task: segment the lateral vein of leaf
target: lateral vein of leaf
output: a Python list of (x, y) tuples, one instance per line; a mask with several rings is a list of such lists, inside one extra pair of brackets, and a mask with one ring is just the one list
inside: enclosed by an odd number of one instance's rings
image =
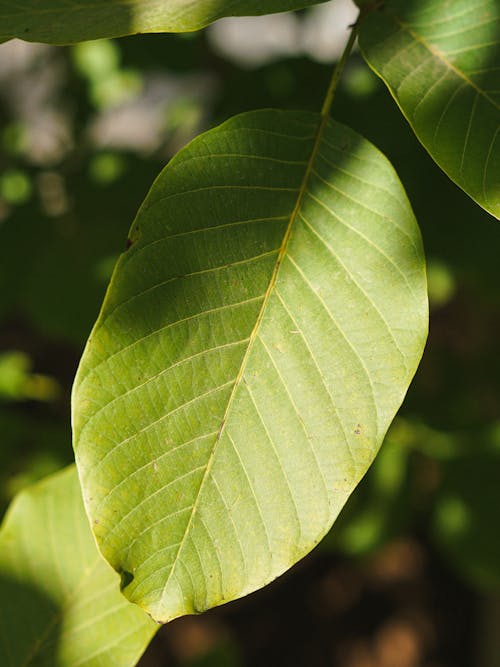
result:
[(241, 468), (243, 471), (249, 487), (258, 513), (265, 533), (269, 556), (272, 561), (272, 552), (270, 538), (265, 520), (264, 519), (263, 512), (253, 485), (251, 481), (247, 470), (244, 464), (239, 451), (233, 439), (232, 438), (228, 429), (226, 429), (225, 434), (229, 441), (240, 463)]
[[(402, 56), (407, 52), (418, 49), (422, 46), (419, 42), (413, 41), (408, 41), (405, 45), (401, 47), (392, 54), (383, 64), (383, 70), (388, 71), (394, 61), (401, 67), (401, 63), (406, 61)], [(391, 41), (393, 35), (389, 35), (384, 41)]]
[(329, 397), (341, 430), (350, 456), (352, 460), (353, 466), (356, 470), (356, 463), (355, 458), (351, 449), (349, 440), (342, 420), (339, 414), (336, 402), (329, 389), (323, 374), (314, 354), (308, 342), (305, 334), (287, 304), (283, 296), (277, 288), (276, 295), (302, 338), (316, 367), (322, 384), (326, 392)]
[(201, 400), (230, 386), (234, 383), (234, 378), (221, 385), (214, 387), (200, 395), (196, 396), (175, 408), (149, 424), (125, 439), (119, 442), (115, 443), (114, 447), (108, 450), (103, 458), (98, 461), (95, 465), (99, 465), (111, 455), (119, 449), (120, 449), (131, 440), (144, 433), (174, 414), (192, 405)]
[(78, 605), (78, 610), (80, 611), (89, 605), (93, 605), (96, 599), (100, 599), (112, 591), (116, 593), (117, 585), (116, 579), (113, 582), (104, 588), (100, 588), (96, 590), (94, 594), (89, 596), (85, 598), (82, 603)]
[(172, 370), (181, 366), (193, 360), (213, 352), (229, 348), (240, 345), (248, 341), (248, 338), (230, 342), (205, 349), (179, 360), (150, 377), (123, 393), (118, 395), (111, 400), (104, 404), (92, 415), (83, 428), (80, 433), (81, 438), (86, 431), (95, 421), (99, 414), (111, 406), (135, 393), (161, 377)]
[[(103, 546), (108, 543), (111, 538), (129, 518), (139, 512), (144, 505), (154, 498), (163, 493), (172, 486), (201, 470), (206, 466), (202, 465), (190, 469), (182, 475), (174, 478), (164, 485), (143, 498), (141, 500), (138, 504), (134, 505), (131, 510), (122, 516), (118, 522), (106, 534), (106, 536), (102, 542)], [(174, 511), (172, 514), (161, 517), (160, 521), (166, 520), (178, 513), (185, 511), (189, 507), (187, 507)]]
[(295, 497), (292, 491), (289, 478), (286, 473), (275, 442), (270, 433), (267, 424), (260, 411), (256, 400), (249, 384), (245, 383), (244, 386), (249, 396), (254, 407), (255, 412), (261, 423), (272, 450), (279, 467), (283, 479), (294, 510), (298, 532), (298, 533), (295, 539), (295, 545), (298, 547), (302, 537), (302, 525)]
[[(181, 561), (180, 560), (179, 565), (184, 571), (189, 579), (191, 586), (191, 598), (194, 600), (196, 596), (196, 587), (190, 569)], [(184, 594), (186, 594), (185, 588), (184, 590)]]
[(224, 571), (218, 545), (214, 540), (202, 516), (199, 514), (198, 519), (209, 540), (210, 540), (217, 563), (218, 569), (219, 569), (220, 581), (221, 595), (224, 589)]
[(237, 153), (210, 153), (203, 155), (193, 155), (178, 162), (177, 165), (179, 167), (191, 162), (209, 161), (210, 162), (217, 158), (221, 158), (225, 159), (230, 158), (236, 158), (248, 160), (254, 160), (288, 165), (297, 166), (306, 166), (307, 161), (290, 160), (282, 159), (264, 155)]
[[(51, 644), (60, 639), (70, 637), (88, 628), (107, 617), (112, 615), (117, 611), (127, 605), (125, 597), (120, 603), (110, 607), (106, 607), (105, 611), (99, 614), (93, 616), (87, 621), (64, 631), (56, 638), (50, 642)], [(114, 588), (116, 591), (117, 585), (115, 581)]]
[(117, 356), (126, 352), (150, 338), (159, 334), (173, 327), (198, 318), (225, 310), (249, 304), (262, 299), (264, 295), (259, 295), (245, 300), (229, 304), (225, 304), (209, 309), (204, 310), (194, 314), (167, 324), (135, 340), (131, 343), (106, 357), (100, 362), (89, 369), (87, 373), (78, 381), (81, 388), (88, 377), (94, 374), (103, 364), (108, 364), (110, 360)]
[[(390, 257), (375, 243), (368, 237), (360, 231), (348, 223), (337, 214), (332, 211), (328, 205), (310, 193), (310, 197), (326, 210), (336, 220), (343, 226), (351, 231), (355, 234), (378, 253), (382, 257), (401, 275), (409, 290), (413, 294), (413, 289), (409, 282), (407, 277), (395, 261)], [(345, 270), (349, 273), (337, 253), (335, 253), (329, 244), (319, 234), (304, 216), (301, 212), (301, 217), (305, 223), (321, 240), (328, 249), (331, 254), (341, 263)], [(384, 216), (385, 221), (389, 219)], [(328, 183), (318, 176), (322, 180), (327, 184)], [(396, 229), (400, 229), (397, 225)]]
[(236, 221), (214, 226), (195, 229), (161, 237), (139, 247), (136, 250), (132, 257), (135, 258), (138, 254), (143, 252), (147, 249), (156, 244), (175, 239), (200, 233), (204, 233), (233, 227), (262, 222), (281, 221), (288, 219), (288, 216), (271, 216), (267, 217), (263, 217)]
[[(134, 540), (127, 545), (127, 554), (129, 554), (132, 549), (140, 538), (147, 534), (154, 528), (162, 523), (167, 521), (175, 516), (179, 515), (191, 509), (192, 505), (191, 504), (187, 506), (174, 511), (167, 515), (161, 517), (149, 525), (134, 538)], [(189, 475), (192, 472), (199, 470), (199, 468), (189, 471), (176, 479), (183, 479)], [(171, 544), (169, 548), (172, 548)], [(156, 550), (155, 553), (159, 553)], [(168, 486), (172, 483), (171, 481)], [(167, 487), (163, 487), (164, 489)]]
[[(416, 76), (418, 77), (422, 69), (426, 67), (430, 62), (435, 64), (435, 60), (432, 54), (428, 54), (425, 58), (422, 59), (418, 66), (408, 71), (399, 82), (395, 92), (399, 95), (402, 87), (404, 83)], [(384, 70), (386, 67), (384, 65)]]
[[(136, 573), (140, 570), (144, 568), (149, 561), (156, 559), (159, 555), (174, 549), (179, 546), (179, 542), (174, 544), (170, 544), (167, 546), (160, 549), (154, 550), (150, 555), (137, 565), (135, 569)], [(164, 570), (169, 569), (170, 565), (163, 566), (165, 567), (154, 569), (150, 574), (145, 577), (136, 577), (136, 579), (140, 579), (140, 583), (137, 584), (134, 590), (134, 593), (137, 598), (138, 591), (142, 589), (145, 583), (152, 578), (157, 576), (160, 572)]]
[[(212, 480), (219, 496), (220, 497), (225, 510), (225, 515), (229, 518), (238, 548), (240, 553), (243, 570), (243, 579), (246, 580), (247, 569), (246, 558), (245, 560), (244, 549), (241, 540), (229, 507), (228, 506), (215, 476), (210, 472), (210, 477)], [(193, 536), (191, 534), (191, 542), (195, 543)]]
[(469, 70), (469, 75), (474, 75), (500, 71), (500, 66), (493, 66), (489, 67), (486, 67), (473, 70)]
[[(301, 218), (307, 227), (317, 238), (337, 262), (344, 271), (350, 278), (353, 284), (362, 295), (373, 311), (378, 317), (392, 340), (395, 348), (402, 359), (406, 374), (408, 375), (408, 370), (405, 357), (398, 345), (394, 335), (388, 323), (378, 307), (362, 287), (356, 279), (354, 275), (335, 252), (331, 246), (308, 221), (301, 212)], [(378, 250), (378, 247), (371, 243), (371, 245)], [(384, 257), (384, 254), (379, 251)]]
[(440, 128), (442, 123), (448, 112), (455, 100), (457, 96), (466, 86), (466, 82), (462, 81), (455, 89), (452, 95), (450, 95), (444, 107), (436, 124), (433, 135), (433, 144), (435, 145)]
[[(470, 24), (463, 28), (446, 33), (427, 34), (425, 38), (435, 40), (445, 39), (466, 33), (471, 32), (479, 28), (489, 24), (498, 22), (498, 18), (494, 16), (484, 21), (478, 22), (480, 23)], [(477, 13), (476, 7), (473, 7), (473, 10)], [(451, 21), (455, 20), (454, 16)], [(421, 27), (419, 23), (417, 27)]]
[[(219, 129), (220, 134), (239, 134), (240, 131), (245, 131), (256, 134), (261, 134), (283, 138), (294, 141), (309, 141), (315, 137), (315, 133), (304, 135), (285, 134), (277, 131), (263, 128), (239, 125), (237, 129)], [(296, 119), (295, 118), (294, 123), (302, 125), (312, 128), (317, 129), (317, 125), (315, 122), (314, 124), (301, 122)]]
[(465, 161), (465, 157), (467, 152), (471, 130), (476, 109), (479, 98), (479, 95), (476, 93), (473, 101), (468, 123), (467, 130), (464, 138), (464, 142), (462, 152), (460, 166), (460, 174), (463, 174), (463, 172)]
[(500, 41), (496, 40), (496, 41), (478, 43), (459, 48), (445, 51), (447, 55), (456, 55), (467, 52), (472, 50), (476, 51), (483, 48), (500, 45)]
[(256, 185), (236, 185), (232, 184), (228, 185), (221, 184), (219, 185), (211, 185), (189, 190), (172, 193), (155, 199), (147, 208), (151, 208), (155, 205), (170, 199), (172, 198), (189, 195), (200, 192), (216, 190), (238, 190), (265, 191), (276, 192), (274, 191), (283, 192), (297, 192), (298, 188), (268, 186)]
[[(424, 28), (428, 26), (433, 26), (438, 25), (443, 23), (447, 24), (470, 13), (475, 12), (476, 14), (481, 7), (489, 6), (491, 0), (486, 0), (485, 2), (479, 5), (474, 5), (463, 11), (459, 13), (452, 16), (447, 16), (441, 19), (437, 19), (429, 22), (418, 22), (418, 21), (414, 23), (415, 27)], [(429, 9), (429, 13), (433, 10)]]
[[(346, 199), (372, 214), (372, 215), (389, 223), (391, 227), (394, 227), (400, 229), (391, 218), (370, 207), (364, 202), (351, 196), (346, 192), (335, 186), (327, 181), (315, 170), (313, 170), (313, 175), (321, 181), (331, 189)], [(307, 192), (307, 195), (312, 199), (323, 205), (333, 217), (339, 219), (337, 215), (311, 192)]]
[(160, 288), (179, 280), (221, 271), (236, 266), (244, 265), (272, 255), (278, 252), (278, 247), (254, 256), (228, 263), (184, 274), (175, 275), (159, 283), (157, 283), (149, 287), (121, 302), (110, 312), (100, 325), (102, 327), (109, 317), (127, 305), (139, 298)]
[[(173, 517), (184, 513), (191, 509), (192, 505), (186, 505), (186, 507), (182, 507), (174, 512), (172, 512), (166, 516), (161, 517), (149, 525), (137, 535), (130, 544), (127, 545), (127, 559), (129, 553), (130, 553), (141, 537), (148, 534), (151, 530), (165, 521), (167, 521)], [(153, 554), (139, 565), (136, 569), (143, 566), (145, 562), (151, 560), (151, 558), (157, 555), (161, 552), (174, 549), (178, 544), (170, 545), (164, 549), (155, 550)], [(184, 479), (189, 473), (186, 473), (177, 479)]]
[(208, 461), (205, 473), (202, 478), (197, 494), (194, 501), (193, 509), (185, 529), (184, 536), (169, 574), (163, 587), (162, 596), (164, 596), (181, 554), (185, 540), (190, 531), (193, 520), (197, 510), (204, 486), (212, 467), (217, 449), (237, 390), (240, 385), (257, 334), (272, 292), (275, 286), (279, 270), (287, 250), (292, 231), (293, 225), (300, 209), (307, 187), (315, 159), (328, 123), (329, 113), (329, 108), (323, 110), (315, 138), (294, 209), (290, 217), (290, 221), (284, 234), (283, 239), (262, 305), (249, 339), (248, 345), (232, 390), (221, 422), (220, 429)]
[(292, 257), (288, 254), (287, 258), (295, 268), (306, 284), (315, 298), (319, 301), (334, 325), (336, 329), (342, 336), (351, 350), (355, 358), (358, 362), (368, 382), (371, 393), (371, 398), (378, 425), (378, 413), (375, 398), (375, 393), (370, 374), (361, 356), (351, 343), (347, 335), (334, 318), (330, 310), (321, 296), (313, 287), (308, 279), (300, 267)]
[[(375, 182), (364, 179), (350, 171), (340, 166), (328, 158), (320, 151), (317, 157), (327, 164), (330, 167), (354, 180), (366, 185), (370, 186), (377, 190), (384, 193), (388, 198), (393, 200), (403, 209), (403, 203), (394, 193)], [(409, 234), (393, 221), (394, 226), (407, 236), (409, 238), (411, 238)]]
[(469, 77), (462, 71), (453, 65), (447, 58), (447, 54), (442, 52), (416, 32), (409, 25), (405, 23), (396, 15), (391, 13), (393, 19), (400, 29), (406, 32), (418, 43), (419, 43), (443, 63), (468, 85), (492, 104), (496, 109), (500, 109), (500, 106), (483, 90)]
[(111, 496), (124, 484), (131, 479), (145, 470), (152, 467), (156, 464), (174, 454), (185, 447), (194, 443), (200, 440), (215, 436), (218, 431), (213, 431), (196, 437), (179, 444), (172, 448), (166, 451), (158, 457), (135, 469), (132, 474), (127, 475), (117, 484), (111, 489), (109, 493), (103, 496), (101, 501), (101, 505), (108, 501)]
[(416, 119), (417, 110), (425, 103), (427, 99), (438, 86), (451, 74), (449, 70), (445, 67), (444, 73), (434, 81), (431, 85), (420, 98), (417, 104), (413, 109), (411, 113), (415, 123)]
[(100, 324), (100, 328), (107, 321), (112, 314), (139, 298), (155, 290), (182, 279), (213, 273), (227, 269), (251, 263), (272, 255), (278, 252), (276, 248), (251, 257), (217, 266), (188, 273), (173, 276), (159, 283), (157, 283), (149, 287), (121, 302), (114, 308)]
[[(278, 378), (285, 391), (291, 406), (296, 415), (304, 434), (306, 443), (311, 453), (322, 484), (327, 505), (329, 499), (327, 486), (325, 478), (321, 468), (319, 464), (316, 452), (311, 442), (310, 436), (308, 432), (302, 416), (288, 387), (283, 376), (276, 363), (276, 362), (264, 340), (259, 333), (259, 339), (267, 355), (270, 360)], [(316, 365), (316, 361), (314, 358), (314, 362)]]
[[(376, 169), (380, 170), (381, 167), (380, 160), (372, 160), (365, 157), (361, 157), (355, 153), (347, 153), (350, 159), (354, 159), (360, 162), (364, 162), (369, 165)], [(322, 143), (323, 144), (328, 147), (335, 152), (340, 153), (345, 159), (346, 152), (337, 146), (333, 144), (328, 141), (327, 137), (324, 137)], [(385, 174), (393, 180), (393, 176), (386, 171), (385, 170)]]
[(498, 126), (495, 132), (488, 151), (484, 166), (482, 184), (485, 201), (489, 202), (489, 198), (487, 192), (486, 183), (487, 173), (489, 168), (489, 164), (491, 157), (493, 153), (493, 147), (496, 141), (496, 140), (500, 133), (500, 126)]
[[(202, 579), (204, 583), (204, 600), (203, 609), (206, 609), (208, 606), (208, 588), (205, 582), (207, 579), (205, 572), (205, 568), (203, 563), (203, 559), (201, 558), (197, 543), (191, 535), (190, 539), (199, 564), (200, 571), (202, 575)], [(196, 587), (193, 587), (193, 599), (195, 596), (197, 591)], [(200, 605), (196, 604), (197, 609)], [(191, 582), (193, 578), (190, 576)]]

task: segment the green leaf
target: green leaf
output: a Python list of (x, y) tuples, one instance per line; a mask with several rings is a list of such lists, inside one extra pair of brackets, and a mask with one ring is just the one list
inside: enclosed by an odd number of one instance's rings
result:
[(118, 261), (100, 317), (89, 340), (76, 378), (73, 399), (75, 447), (86, 503), (103, 554), (123, 576), (124, 594), (162, 621), (203, 610), (249, 593), (275, 578), (311, 550), (327, 532), (347, 498), (369, 466), (404, 395), (421, 356), (428, 324), (424, 260), (419, 232), (404, 191), (391, 166), (375, 147), (346, 127), (311, 113), (268, 111), (246, 113), (197, 138), (170, 163), (155, 182), (132, 227), (129, 250)]
[(0, 664), (4, 667), (32, 666), (47, 667), (108, 667), (135, 665), (158, 626), (137, 607), (128, 603), (119, 591), (119, 579), (98, 552), (85, 514), (75, 467), (72, 466), (22, 492), (13, 502), (0, 531)]
[(416, 2), (405, 0), (388, 0), (381, 9), (368, 15), (361, 26), (360, 37), (361, 50), (368, 63), (384, 81), (422, 144), (447, 175), (479, 204), (496, 217), (500, 218), (500, 6), (497, 0), (428, 0)]
[(38, 0), (26, 0), (20, 3), (15, 0), (0, 0), (0, 42), (15, 37), (30, 41), (63, 44), (106, 37), (115, 37), (139, 33), (164, 32), (184, 32), (197, 30), (220, 18), (227, 16), (258, 15), (303, 8), (320, 3), (326, 0), (108, 0), (101, 2), (90, 2), (86, 0), (47, 0), (42, 3)]

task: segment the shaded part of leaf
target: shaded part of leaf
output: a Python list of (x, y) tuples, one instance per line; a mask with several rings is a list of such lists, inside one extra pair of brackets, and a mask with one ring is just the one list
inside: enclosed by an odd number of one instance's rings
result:
[(360, 32), (360, 48), (368, 63), (385, 82), (421, 142), (440, 167), (472, 198), (495, 217), (500, 217), (500, 92), (498, 88), (498, 70), (500, 66), (500, 6), (493, 0), (462, 0), (452, 3), (421, 2), (416, 4), (395, 0), (387, 0), (384, 11), (367, 15)]
[(118, 577), (98, 553), (84, 510), (75, 466), (71, 467), (25, 490), (13, 501), (0, 530), (0, 663), (7, 667), (35, 665), (85, 665), (89, 667), (99, 667), (104, 664), (135, 665), (157, 628), (150, 618), (120, 594)]
[(48, 0), (41, 6), (37, 0), (26, 0), (21, 4), (13, 0), (0, 0), (0, 42), (15, 37), (30, 41), (65, 44), (94, 39), (116, 37), (140, 33), (163, 32), (185, 32), (197, 30), (222, 17), (229, 16), (259, 15), (303, 8), (320, 3), (326, 0), (169, 0), (112, 0), (101, 3), (84, 1)]

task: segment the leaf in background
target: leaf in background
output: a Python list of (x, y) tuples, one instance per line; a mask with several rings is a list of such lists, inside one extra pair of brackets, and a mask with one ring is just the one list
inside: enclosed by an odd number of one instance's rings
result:
[(455, 0), (451, 2), (432, 0), (387, 0), (379, 11), (372, 12), (365, 18), (360, 31), (360, 47), (368, 63), (385, 82), (422, 144), (447, 175), (478, 203), (496, 217), (500, 217), (500, 7), (498, 0)]
[(76, 470), (72, 466), (22, 492), (14, 501), (3, 522), (0, 534), (0, 663), (3, 667), (33, 666), (56, 667), (108, 667), (135, 665), (158, 626), (139, 609), (126, 601), (119, 591), (119, 579), (98, 552), (84, 510)]
[(20, 3), (15, 0), (0, 0), (0, 42), (16, 37), (30, 41), (64, 44), (86, 40), (152, 32), (184, 32), (197, 30), (220, 18), (227, 16), (258, 15), (303, 8), (320, 3), (326, 0), (108, 0), (104, 2), (91, 2), (84, 0), (46, 0), (41, 8), (39, 0), (26, 0)]
[[(497, 530), (492, 529), (498, 519), (498, 508), (500, 500), (498, 481), (500, 473), (500, 449), (498, 445), (498, 426), (496, 436), (496, 447), (478, 447), (477, 438), (469, 453), (443, 462), (441, 466), (441, 481), (438, 492), (433, 504), (434, 511), (432, 528), (435, 541), (447, 557), (470, 583), (489, 594), (494, 590), (500, 590), (500, 541)], [(491, 433), (491, 441), (495, 437)]]
[(318, 544), (373, 459), (420, 360), (428, 326), (424, 259), (419, 232), (405, 193), (392, 167), (375, 147), (348, 128), (314, 114), (272, 111), (246, 113), (199, 137), (173, 159), (155, 182), (130, 231), (130, 247), (117, 264), (100, 317), (88, 342), (75, 383), (73, 398), (75, 449), (87, 505), (102, 552), (123, 578), (124, 594), (163, 622), (186, 613), (198, 612), (254, 591), (286, 570)]

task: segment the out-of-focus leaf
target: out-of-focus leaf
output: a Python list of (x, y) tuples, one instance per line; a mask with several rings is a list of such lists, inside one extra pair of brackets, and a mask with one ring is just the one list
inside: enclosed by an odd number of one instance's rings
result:
[(20, 205), (26, 203), (32, 194), (32, 186), (29, 177), (24, 171), (11, 169), (4, 172), (0, 177), (0, 198), (2, 198), (8, 203), (14, 205)]
[(500, 446), (490, 447), (479, 446), (475, 440), (468, 454), (441, 463), (441, 481), (438, 494), (434, 503), (435, 509), (432, 528), (435, 540), (450, 560), (471, 583), (488, 592), (493, 588), (500, 590), (500, 538), (496, 529), (500, 496), (499, 480), (500, 476)]
[(360, 45), (367, 62), (385, 82), (421, 142), (441, 168), (471, 197), (494, 216), (500, 217), (500, 41), (500, 6), (497, 0), (455, 0), (451, 2), (440, 0), (386, 0), (377, 11), (371, 12), (363, 22), (360, 33)]
[(60, 393), (60, 388), (56, 380), (46, 375), (35, 374), (31, 372), (32, 363), (30, 357), (24, 352), (13, 350), (0, 353), (0, 400), (25, 400), (30, 399), (50, 402), (56, 399)]
[(103, 308), (85, 351), (73, 392), (75, 446), (86, 502), (102, 552), (123, 578), (124, 593), (162, 621), (206, 609), (255, 590), (285, 571), (319, 542), (370, 464), (405, 393), (421, 355), (428, 325), (424, 260), (418, 228), (400, 182), (387, 160), (368, 142), (341, 124), (323, 121), (318, 114), (264, 111), (244, 114), (197, 138), (171, 162), (154, 184), (130, 231), (130, 249), (119, 259)]
[(15, 0), (0, 0), (0, 42), (16, 37), (30, 41), (65, 44), (79, 41), (149, 32), (184, 32), (197, 30), (224, 16), (258, 15), (303, 8), (320, 3), (326, 0), (108, 0), (104, 2), (90, 2), (86, 0), (46, 0), (42, 6), (38, 0), (30, 0), (20, 3)]
[(135, 665), (158, 626), (138, 608), (126, 601), (119, 591), (119, 578), (98, 553), (83, 506), (76, 469), (72, 466), (22, 492), (14, 501), (5, 518), (0, 533), (0, 665), (7, 667), (78, 667), (124, 667)]

